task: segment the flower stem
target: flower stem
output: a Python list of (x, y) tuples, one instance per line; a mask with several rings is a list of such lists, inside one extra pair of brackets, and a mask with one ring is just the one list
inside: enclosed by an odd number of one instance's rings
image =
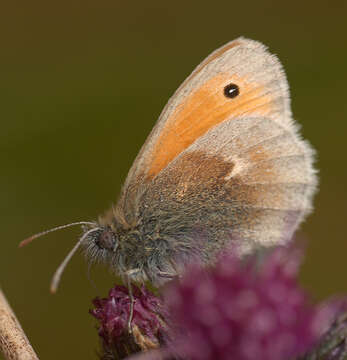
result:
[(13, 311), (7, 301), (1, 289), (0, 290), (0, 350), (6, 360), (39, 360), (39, 359), (32, 347), (22, 328)]

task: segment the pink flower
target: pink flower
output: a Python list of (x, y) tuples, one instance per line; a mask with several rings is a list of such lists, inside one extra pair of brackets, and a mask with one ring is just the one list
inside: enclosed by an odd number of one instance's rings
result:
[(165, 297), (176, 325), (173, 343), (170, 347), (173, 352), (192, 360), (232, 359), (237, 360), (286, 360), (305, 352), (319, 339), (322, 320), (318, 325), (319, 310), (308, 303), (306, 294), (297, 284), (296, 278), (301, 256), (298, 250), (279, 248), (259, 262), (255, 255), (242, 262), (233, 256), (223, 256), (213, 268), (207, 271), (199, 266), (192, 266), (180, 281), (170, 284)]
[(133, 359), (150, 360), (170, 360), (174, 359), (195, 360), (278, 360), (305, 359), (313, 358), (322, 359), (341, 360), (347, 350), (345, 339), (347, 335), (346, 300), (329, 301), (323, 306), (313, 306), (308, 300), (308, 296), (297, 284), (297, 275), (301, 262), (302, 254), (300, 250), (293, 248), (278, 248), (270, 253), (260, 253), (241, 260), (231, 255), (222, 256), (214, 266), (207, 269), (197, 265), (190, 266), (182, 278), (171, 282), (164, 290), (164, 301), (142, 288), (133, 287), (134, 299), (134, 313), (131, 325), (132, 333), (128, 334), (128, 321), (130, 313), (130, 301), (127, 287), (115, 286), (110, 292), (107, 298), (94, 300), (95, 309), (90, 312), (99, 320), (99, 334), (102, 339), (104, 353), (102, 359), (122, 359), (128, 356), (146, 350), (145, 354), (139, 354)]
[(124, 286), (117, 285), (109, 291), (109, 296), (103, 299), (97, 298), (93, 301), (95, 308), (89, 312), (100, 321), (98, 331), (102, 340), (103, 350), (105, 354), (116, 355), (121, 358), (132, 353), (144, 350), (155, 348), (164, 343), (166, 338), (165, 311), (162, 304), (162, 300), (152, 294), (143, 286), (139, 288), (133, 285), (132, 292), (133, 290), (134, 306), (133, 317), (131, 323), (131, 334), (128, 333), (128, 324), (130, 313), (130, 301), (128, 289)]

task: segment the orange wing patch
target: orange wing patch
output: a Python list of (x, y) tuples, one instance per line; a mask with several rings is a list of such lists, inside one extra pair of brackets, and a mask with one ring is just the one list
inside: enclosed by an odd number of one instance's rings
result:
[[(211, 128), (221, 123), (227, 119), (249, 113), (261, 115), (268, 115), (274, 106), (271, 103), (273, 96), (265, 91), (265, 87), (254, 83), (248, 83), (246, 78), (241, 78), (227, 74), (219, 74), (209, 80), (184, 100), (182, 104), (172, 113), (160, 135), (154, 147), (148, 173), (148, 177), (153, 178), (176, 157), (196, 140), (203, 135)], [(240, 92), (238, 96), (231, 99), (224, 96), (224, 87), (230, 83), (234, 83), (238, 85)]]

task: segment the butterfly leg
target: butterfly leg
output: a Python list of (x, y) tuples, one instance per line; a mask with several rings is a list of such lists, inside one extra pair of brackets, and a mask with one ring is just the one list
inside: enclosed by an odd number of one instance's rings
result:
[(169, 273), (167, 272), (162, 272), (162, 271), (158, 273), (158, 277), (159, 276), (163, 278), (169, 279), (171, 280), (177, 277), (180, 277), (176, 274)]
[(133, 318), (134, 306), (134, 299), (132, 291), (132, 286), (130, 278), (131, 277), (127, 275), (126, 277), (127, 281), (127, 286), (129, 291), (130, 305), (130, 309), (128, 321), (127, 327), (128, 325), (128, 333), (130, 334), (132, 333), (131, 324)]
[(130, 335), (132, 333), (131, 324), (131, 323), (133, 319), (134, 309), (134, 299), (132, 290), (131, 277), (131, 276), (139, 271), (139, 269), (133, 269), (131, 270), (126, 272), (125, 276), (126, 280), (127, 287), (129, 292), (130, 304), (130, 309), (128, 321), (127, 327), (128, 325), (128, 331)]

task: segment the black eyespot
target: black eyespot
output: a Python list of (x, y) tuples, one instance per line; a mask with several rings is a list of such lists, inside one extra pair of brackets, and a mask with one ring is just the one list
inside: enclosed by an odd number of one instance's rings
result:
[(232, 83), (226, 86), (225, 85), (224, 91), (224, 95), (228, 98), (234, 98), (239, 95), (239, 88), (236, 84)]

